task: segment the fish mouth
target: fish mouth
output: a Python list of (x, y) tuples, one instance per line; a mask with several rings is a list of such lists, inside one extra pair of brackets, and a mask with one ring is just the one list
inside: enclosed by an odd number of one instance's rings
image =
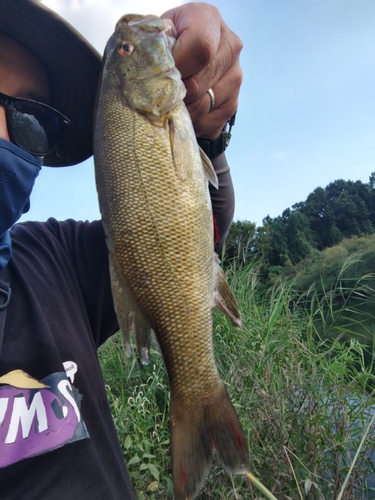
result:
[(167, 69), (163, 70), (160, 71), (151, 75), (144, 76), (143, 78), (139, 78), (140, 81), (151, 80), (155, 78), (166, 77), (166, 78), (175, 79), (176, 72), (178, 72), (178, 70), (174, 66)]
[(159, 77), (160, 75), (165, 76), (163, 75), (168, 76), (173, 73), (177, 70), (176, 69), (175, 67), (171, 67), (165, 70), (160, 72)]
[(164, 32), (166, 36), (177, 38), (177, 31), (173, 23), (170, 19), (163, 19), (155, 15), (144, 15), (128, 14), (121, 17), (116, 24), (116, 29), (123, 24), (127, 25), (133, 29), (133, 31), (138, 32), (146, 31), (149, 35), (152, 30), (157, 34)]
[(168, 36), (170, 36), (176, 39), (177, 37), (177, 31), (173, 23), (170, 19), (163, 19), (165, 27), (165, 34)]

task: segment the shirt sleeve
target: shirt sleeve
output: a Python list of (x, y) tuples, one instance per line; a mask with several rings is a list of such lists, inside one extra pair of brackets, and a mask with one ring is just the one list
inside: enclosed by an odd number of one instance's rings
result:
[(225, 154), (220, 155), (212, 161), (219, 183), (219, 190), (212, 186), (209, 187), (213, 213), (216, 221), (218, 232), (218, 240), (214, 249), (218, 252), (222, 247), (228, 236), (230, 227), (233, 220), (235, 205), (235, 197), (230, 168), (227, 162)]

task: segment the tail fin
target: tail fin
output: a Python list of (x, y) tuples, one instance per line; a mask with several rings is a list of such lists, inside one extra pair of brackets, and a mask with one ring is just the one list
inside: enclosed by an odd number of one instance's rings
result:
[(242, 428), (227, 392), (223, 385), (220, 392), (199, 407), (193, 407), (185, 408), (175, 403), (172, 398), (171, 409), (171, 436), (172, 458), (172, 470), (175, 496), (175, 500), (193, 500), (198, 494), (203, 485), (209, 471), (213, 458), (214, 449), (227, 472), (235, 474), (245, 473), (249, 468), (249, 460), (247, 444)]

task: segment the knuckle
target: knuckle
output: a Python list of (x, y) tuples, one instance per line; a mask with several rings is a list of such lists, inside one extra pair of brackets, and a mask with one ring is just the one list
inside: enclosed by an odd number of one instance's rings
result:
[(243, 48), (243, 44), (242, 39), (225, 24), (223, 24), (222, 33), (222, 38), (225, 39), (230, 48), (232, 55), (233, 59), (238, 58)]
[(243, 72), (239, 64), (238, 64), (233, 72), (232, 79), (232, 84), (235, 88), (239, 89), (241, 87), (243, 80)]
[(238, 108), (238, 99), (233, 99), (235, 100), (227, 101), (222, 105), (221, 109), (223, 125), (224, 126), (227, 121), (235, 114)]
[(234, 36), (233, 49), (235, 53), (239, 56), (243, 48), (243, 43), (241, 38), (234, 33), (232, 32)]
[(238, 96), (243, 80), (243, 73), (241, 68), (238, 62), (232, 67), (231, 67), (225, 75), (225, 86), (226, 92), (229, 96), (233, 98)]
[(199, 38), (199, 44), (196, 53), (196, 57), (199, 63), (202, 68), (207, 66), (215, 56), (216, 49), (215, 45), (214, 40), (211, 36), (205, 34)]

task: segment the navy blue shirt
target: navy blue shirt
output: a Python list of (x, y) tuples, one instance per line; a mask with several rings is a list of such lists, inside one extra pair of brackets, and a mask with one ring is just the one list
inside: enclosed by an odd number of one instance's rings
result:
[(12, 298), (8, 308), (0, 364), (0, 498), (9, 500), (78, 499), (128, 500), (135, 498), (111, 416), (97, 354), (97, 348), (119, 329), (112, 302), (107, 251), (101, 222), (86, 223), (69, 220), (62, 223), (50, 218), (46, 223), (29, 222), (16, 225), (11, 232), (13, 253), (8, 266), (11, 278)]

